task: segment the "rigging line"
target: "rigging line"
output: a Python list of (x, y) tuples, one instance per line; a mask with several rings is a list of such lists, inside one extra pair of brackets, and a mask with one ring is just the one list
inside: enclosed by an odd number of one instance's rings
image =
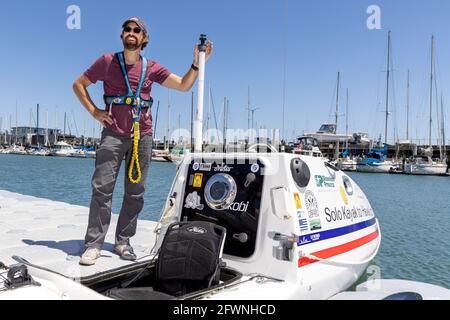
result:
[[(441, 132), (440, 123), (439, 101), (438, 92), (437, 81), (437, 77), (436, 64), (437, 56), (435, 53), (434, 65), (433, 64), (435, 91), (435, 100), (434, 98), (436, 109), (436, 117), (437, 127), (436, 125), (437, 130), (438, 144), (440, 144), (440, 130)], [(436, 53), (436, 45), (435, 47), (435, 51)]]
[(416, 118), (415, 116), (416, 124), (412, 123), (412, 127), (416, 127), (416, 140), (417, 144), (420, 144), (420, 138), (424, 133), (422, 131), (426, 128), (423, 126), (424, 120), (427, 118), (426, 114), (428, 107), (426, 107), (428, 95), (429, 94), (427, 89), (429, 85), (429, 67), (430, 53), (428, 49), (427, 51), (426, 59), (422, 66), (422, 71), (420, 79), (420, 85), (421, 91), (419, 103), (416, 108), (418, 109), (416, 113)]
[[(381, 103), (381, 99), (380, 95), (382, 79), (381, 80), (383, 73), (384, 75), (384, 71), (381, 71), (377, 72), (377, 87), (375, 95), (376, 95), (376, 98), (374, 102), (374, 106), (371, 110), (373, 114), (369, 114), (370, 119), (373, 119), (373, 121), (369, 121), (371, 124), (371, 132), (376, 132), (379, 124), (378, 122), (379, 120), (378, 113), (383, 111), (380, 109)], [(385, 59), (387, 52), (387, 47), (384, 47), (383, 54), (379, 56), (378, 70), (384, 70), (385, 66)]]
[(153, 131), (153, 143), (156, 138), (158, 136), (156, 135), (157, 131), (158, 118), (159, 114), (160, 102), (158, 99), (156, 114), (156, 117), (154, 126)]
[(218, 129), (218, 124), (216, 112), (213, 98), (212, 89), (211, 87), (210, 90), (211, 104), (213, 111), (214, 118), (215, 124), (215, 128), (217, 132)]
[(334, 85), (333, 92), (331, 99), (329, 112), (328, 119), (328, 123), (333, 123), (332, 118), (336, 114), (332, 111), (335, 109), (335, 103), (337, 88), (337, 79)]
[(79, 133), (75, 117), (73, 110), (72, 108), (71, 111), (75, 127), (77, 136), (79, 136)]
[(394, 59), (392, 51), (391, 54), (391, 71), (392, 87), (391, 112), (393, 115), (394, 136), (394, 144), (396, 140), (396, 137), (398, 141), (398, 130), (397, 125), (398, 127), (397, 118), (397, 100), (395, 78)]
[[(379, 66), (378, 70), (382, 70), (378, 72), (377, 87), (376, 112), (385, 112), (384, 108), (382, 109), (378, 109), (378, 107), (384, 102), (380, 101), (385, 97), (385, 78), (384, 74), (388, 71), (384, 69), (386, 68), (386, 64), (385, 57), (386, 57), (388, 48), (386, 47), (385, 46), (383, 53), (383, 54), (380, 58)], [(380, 92), (383, 91), (382, 93)]]
[(438, 94), (437, 79), (439, 76), (440, 83), (444, 83), (443, 80), (442, 74), (440, 72), (439, 61), (436, 46), (435, 44), (435, 54), (434, 65), (435, 79), (436, 97), (435, 102), (436, 100), (436, 108), (437, 120), (436, 120), (438, 124), (437, 127), (438, 131), (437, 135), (438, 139), (438, 143), (440, 147), (442, 153), (443, 148), (445, 148), (445, 143), (443, 140), (443, 132), (445, 128), (445, 124), (443, 128), (443, 125), (444, 121), (445, 123), (444, 115), (442, 107), (442, 99), (443, 93), (442, 89), (440, 89), (441, 93), (441, 97), (439, 98)]
[[(440, 106), (438, 103), (437, 109), (441, 110), (440, 111), (441, 117), (441, 121), (439, 121), (440, 129), (441, 127), (439, 134), (443, 149), (444, 155), (445, 158), (446, 147), (445, 146), (445, 115), (442, 103), (443, 90), (441, 88), (441, 102)], [(441, 68), (440, 67), (439, 60), (436, 55), (435, 63), (436, 65), (435, 71), (436, 73), (436, 78), (439, 77), (440, 83), (444, 83), (443, 77), (441, 71), (440, 73)]]

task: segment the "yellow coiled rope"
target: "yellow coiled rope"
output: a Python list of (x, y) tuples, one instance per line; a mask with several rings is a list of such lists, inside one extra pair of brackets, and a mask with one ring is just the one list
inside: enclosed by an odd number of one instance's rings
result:
[[(131, 163), (129, 169), (128, 175), (130, 182), (134, 184), (138, 184), (141, 180), (142, 175), (141, 173), (141, 169), (139, 161), (139, 156), (138, 152), (140, 135), (139, 124), (138, 120), (134, 123), (134, 127), (133, 148), (133, 153)], [(135, 180), (133, 176), (134, 167), (136, 166), (137, 176)]]

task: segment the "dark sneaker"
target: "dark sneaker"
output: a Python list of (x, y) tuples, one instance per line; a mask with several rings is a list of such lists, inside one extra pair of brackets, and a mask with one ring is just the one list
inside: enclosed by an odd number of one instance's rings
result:
[(115, 248), (115, 252), (120, 255), (121, 259), (125, 260), (134, 261), (138, 258), (137, 257), (134, 252), (132, 247), (129, 245), (116, 245)]

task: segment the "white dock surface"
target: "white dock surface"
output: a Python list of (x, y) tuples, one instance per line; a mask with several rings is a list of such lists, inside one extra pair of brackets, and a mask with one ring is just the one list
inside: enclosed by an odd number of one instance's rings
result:
[[(87, 226), (89, 209), (85, 207), (8, 192), (0, 190), (0, 261), (9, 266), (17, 263), (11, 256), (19, 256), (36, 265), (48, 268), (71, 278), (80, 278), (85, 277), (133, 263), (128, 261), (121, 260), (118, 255), (113, 252), (114, 236), (118, 215), (112, 215), (111, 224), (102, 251), (102, 255), (94, 266), (79, 266), (79, 260), (84, 248), (84, 238)], [(136, 235), (130, 240), (138, 259), (149, 259), (150, 251), (154, 244), (155, 239), (154, 228), (157, 222), (139, 220)]]

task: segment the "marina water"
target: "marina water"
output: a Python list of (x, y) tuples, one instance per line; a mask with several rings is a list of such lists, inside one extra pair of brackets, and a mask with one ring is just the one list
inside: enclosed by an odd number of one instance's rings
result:
[[(367, 195), (380, 222), (382, 234), (382, 245), (379, 253), (360, 281), (375, 277), (386, 279), (402, 279), (426, 282), (450, 288), (450, 177), (352, 173), (349, 175), (355, 180)], [(91, 179), (94, 169), (95, 160), (87, 159), (6, 155), (0, 154), (0, 189), (23, 194), (84, 206), (89, 206), (91, 195)], [(155, 162), (151, 164), (145, 197), (145, 205), (139, 219), (158, 220), (162, 207), (170, 189), (176, 169), (175, 164)], [(122, 165), (113, 198), (113, 212), (118, 214), (122, 202), (124, 181), (124, 169)]]

